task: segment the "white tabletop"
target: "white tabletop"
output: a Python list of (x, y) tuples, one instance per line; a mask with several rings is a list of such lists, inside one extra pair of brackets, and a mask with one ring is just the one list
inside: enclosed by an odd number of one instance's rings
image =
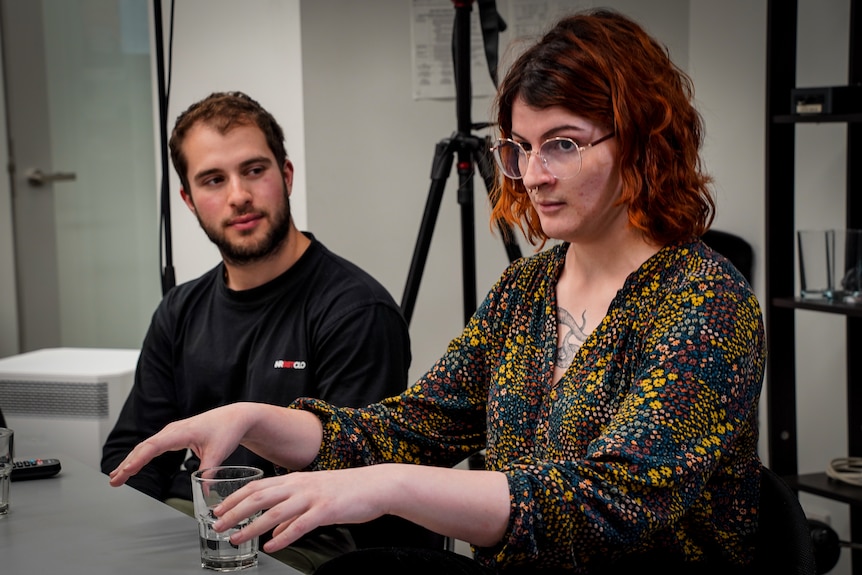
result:
[(118, 375), (134, 373), (139, 355), (139, 350), (133, 349), (67, 348), (45, 348), (3, 358), (0, 358), (0, 378), (5, 381), (52, 381), (57, 380), (65, 382), (101, 382)]
[[(66, 573), (87, 573), (91, 575), (183, 574), (200, 575), (212, 572), (201, 569), (197, 527), (194, 519), (127, 486), (114, 488), (109, 485), (107, 476), (75, 460), (61, 456), (62, 472), (53, 478), (13, 482), (11, 486), (9, 514), (0, 517), (0, 573), (11, 575)], [(298, 574), (302, 573), (260, 552), (259, 565), (242, 571), (243, 575)]]

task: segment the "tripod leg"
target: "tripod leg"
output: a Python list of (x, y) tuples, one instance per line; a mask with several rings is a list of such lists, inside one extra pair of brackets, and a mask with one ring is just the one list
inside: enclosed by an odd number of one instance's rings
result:
[(461, 210), (462, 267), (462, 271), (464, 324), (465, 326), (477, 308), (477, 299), (476, 265), (474, 192), (472, 160), (468, 150), (460, 150), (459, 154), (458, 169), (459, 177), (458, 200)]
[[(489, 154), (490, 144), (486, 138), (484, 147), (480, 146), (474, 149), (474, 157), (480, 173), (484, 181), (488, 196), (491, 197), (491, 193), (495, 185), (495, 171)], [(522, 257), (520, 247), (516, 240), (511, 226), (505, 220), (497, 219), (496, 224), (500, 232), (509, 261), (512, 262)]]
[(401, 304), (401, 308), (408, 325), (410, 324), (430, 244), (448, 176), (451, 171), (453, 160), (452, 141), (447, 139), (437, 143), (435, 150), (435, 156), (432, 166), (431, 183), (419, 232), (413, 255)]

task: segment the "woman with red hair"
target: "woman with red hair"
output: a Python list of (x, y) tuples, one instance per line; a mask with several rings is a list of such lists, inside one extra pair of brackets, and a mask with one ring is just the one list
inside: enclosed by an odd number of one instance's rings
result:
[[(760, 307), (742, 274), (698, 239), (710, 223), (714, 207), (699, 157), (703, 122), (692, 104), (691, 80), (668, 58), (667, 50), (630, 19), (612, 11), (589, 11), (563, 19), (511, 65), (497, 96), (501, 137), (492, 148), (501, 173), (492, 217), (515, 223), (533, 243), (553, 246), (511, 264), (440, 360), (405, 393), (361, 409), (336, 408), (316, 399), (300, 399), (289, 408), (238, 403), (173, 424), (143, 443), (111, 474), (112, 485), (121, 484), (151, 457), (167, 450), (191, 447), (206, 465), (215, 465), (239, 443), (295, 472), (253, 483), (216, 510), (222, 530), (263, 509), (262, 516), (231, 539), (236, 543), (275, 527), (275, 537), (263, 547), (269, 552), (287, 545), (320, 524), (365, 522), (385, 514), (395, 514), (473, 546), (473, 559), (445, 551), (362, 550), (331, 560), (318, 570), (319, 575), (366, 570), (377, 573), (622, 573), (651, 566), (666, 573), (743, 573), (752, 560), (759, 491), (757, 408), (764, 368), (764, 337)], [(452, 468), (466, 456), (485, 448), (485, 470)]]

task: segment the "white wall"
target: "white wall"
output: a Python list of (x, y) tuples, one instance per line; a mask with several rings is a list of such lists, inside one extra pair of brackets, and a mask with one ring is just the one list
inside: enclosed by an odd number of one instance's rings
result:
[[(431, 182), (430, 173), (436, 144), (457, 130), (455, 100), (413, 100), (412, 91), (410, 3), (403, 0), (378, 0), (363, 3), (334, 0), (302, 1), (302, 17), (309, 227), (327, 246), (367, 269), (389, 289), (397, 302), (401, 302)], [(453, 168), (442, 201), (410, 327), (413, 347), (412, 380), (420, 376), (442, 355), (446, 345), (463, 328), (460, 210), (456, 195), (458, 177)], [(668, 44), (675, 58), (685, 67), (688, 57), (688, 0), (606, 1), (637, 18)], [(477, 274), (477, 302), (481, 300), (508, 262), (502, 241), (489, 230), (486, 190), (478, 177), (474, 189)], [(488, 121), (491, 102), (488, 97), (475, 97), (471, 114), (474, 122)], [(512, 38), (507, 31), (500, 39), (500, 52), (503, 56)], [(496, 5), (508, 22), (508, 2), (501, 0)], [(523, 243), (522, 254), (529, 255), (534, 248)]]
[[(288, 154), (296, 169), (291, 204), (294, 218), (300, 228), (306, 227), (306, 182), (302, 74), (299, 0), (175, 0), (172, 74), (170, 84), (170, 99), (167, 116), (169, 131), (179, 114), (194, 102), (216, 91), (242, 90), (257, 100), (274, 115), (284, 130)], [(196, 277), (220, 261), (218, 251), (209, 241), (179, 195), (179, 181), (171, 166), (171, 209), (174, 265), (177, 284)], [(168, 57), (170, 0), (162, 0), (165, 37), (165, 56)]]
[[(754, 249), (754, 268), (753, 287), (762, 304), (765, 294), (765, 233), (764, 229), (765, 135), (766, 1), (735, 0), (719, 4), (709, 0), (691, 0), (690, 5), (690, 37), (689, 72), (695, 85), (695, 99), (706, 125), (703, 155), (708, 170), (713, 175), (716, 204), (716, 215), (713, 227), (734, 233), (747, 240)], [(761, 453), (766, 457), (767, 445), (765, 400), (762, 415)], [(727, 33), (732, 29), (732, 42)]]
[(695, 85), (695, 97), (706, 124), (706, 135), (703, 155), (708, 169), (714, 177), (717, 207), (714, 227), (734, 233), (746, 239), (754, 247), (756, 268), (753, 282), (755, 290), (761, 298), (765, 292), (764, 261), (764, 191), (765, 59), (766, 1), (735, 0), (719, 3), (709, 0), (690, 0), (690, 37), (689, 70)]

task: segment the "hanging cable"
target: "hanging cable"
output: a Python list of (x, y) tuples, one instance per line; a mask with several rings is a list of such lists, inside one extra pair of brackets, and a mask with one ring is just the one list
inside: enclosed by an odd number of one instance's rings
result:
[(170, 206), (170, 197), (167, 122), (167, 112), (169, 100), (171, 72), (174, 12), (174, 0), (170, 1), (169, 34), (169, 46), (167, 62), (167, 73), (165, 67), (162, 7), (162, 0), (153, 0), (154, 12), (154, 25), (156, 50), (160, 132), (161, 136), (160, 147), (161, 152), (162, 178), (160, 200), (159, 247), (162, 296), (175, 286), (175, 275), (173, 265)]

